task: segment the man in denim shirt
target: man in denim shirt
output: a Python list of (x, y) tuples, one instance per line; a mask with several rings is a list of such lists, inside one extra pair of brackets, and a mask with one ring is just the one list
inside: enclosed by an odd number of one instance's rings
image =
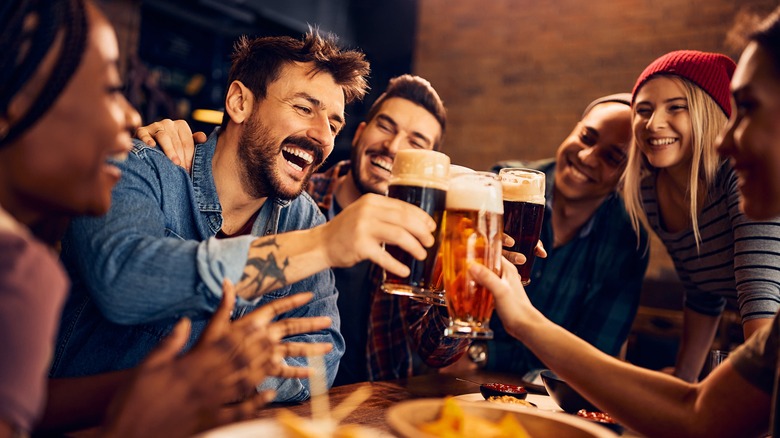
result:
[[(289, 339), (302, 342), (331, 342), (335, 348), (325, 357), (328, 381), (332, 382), (344, 349), (336, 306), (336, 291), (330, 267), (347, 267), (367, 258), (402, 276), (409, 270), (384, 252), (381, 243), (398, 244), (417, 257), (424, 258), (424, 246), (431, 246), (435, 224), (426, 213), (407, 204), (379, 196), (368, 197), (327, 224), (309, 195), (301, 194), (311, 175), (332, 150), (335, 137), (344, 124), (344, 104), (365, 95), (368, 64), (359, 52), (339, 50), (330, 40), (308, 33), (303, 40), (278, 37), (239, 40), (233, 57), (222, 128), (196, 147), (191, 175), (170, 161), (161, 151), (137, 142), (128, 160), (119, 164), (124, 174), (115, 189), (113, 205), (107, 217), (74, 221), (63, 244), (63, 259), (73, 278), (73, 291), (64, 311), (51, 375), (55, 377), (81, 376), (133, 367), (170, 331), (175, 320), (186, 315), (194, 320), (190, 347), (220, 301), (222, 279), (228, 278), (237, 284), (236, 318), (273, 299), (302, 291), (314, 291), (313, 302), (282, 317), (331, 316), (334, 324), (327, 330)], [(310, 396), (302, 381), (267, 379), (261, 387), (276, 389), (278, 401), (300, 401)], [(304, 365), (304, 361), (287, 360), (292, 365)]]

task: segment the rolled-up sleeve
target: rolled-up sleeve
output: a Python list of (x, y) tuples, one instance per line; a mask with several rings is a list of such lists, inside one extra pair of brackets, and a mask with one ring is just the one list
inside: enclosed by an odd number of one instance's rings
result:
[[(181, 200), (168, 199), (162, 187), (167, 184), (177, 187), (190, 187), (183, 179), (188, 177), (185, 172), (159, 171), (157, 161), (142, 158), (143, 150), (132, 154), (121, 164), (122, 178), (114, 189), (112, 206), (107, 215), (97, 218), (79, 218), (72, 223), (63, 242), (63, 258), (71, 270), (75, 270), (87, 285), (92, 299), (106, 318), (115, 323), (129, 325), (146, 323), (172, 317), (207, 315), (213, 312), (220, 302), (222, 279), (228, 278), (235, 282), (239, 280), (245, 263), (252, 235), (223, 241), (205, 237), (203, 241), (182, 238), (166, 221), (166, 208), (180, 214), (192, 214)], [(193, 191), (182, 190), (181, 197), (194, 196)]]

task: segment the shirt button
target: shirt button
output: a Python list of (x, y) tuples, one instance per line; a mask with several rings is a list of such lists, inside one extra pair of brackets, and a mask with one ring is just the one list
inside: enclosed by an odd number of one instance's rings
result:
[(268, 229), (270, 230), (266, 230), (265, 233), (265, 235), (269, 235), (272, 234), (272, 230)]

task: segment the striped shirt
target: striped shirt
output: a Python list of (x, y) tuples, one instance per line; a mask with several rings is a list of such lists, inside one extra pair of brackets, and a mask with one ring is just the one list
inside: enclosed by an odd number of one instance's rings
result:
[(780, 307), (780, 220), (757, 222), (749, 220), (739, 209), (740, 196), (737, 186), (737, 177), (729, 163), (725, 162), (718, 170), (715, 181), (707, 196), (699, 218), (701, 241), (698, 251), (692, 229), (671, 233), (663, 229), (656, 195), (654, 174), (643, 180), (641, 193), (649, 224), (665, 244), (685, 289), (685, 306), (699, 313), (712, 316), (720, 315), (727, 303), (738, 308), (743, 321), (772, 317)]

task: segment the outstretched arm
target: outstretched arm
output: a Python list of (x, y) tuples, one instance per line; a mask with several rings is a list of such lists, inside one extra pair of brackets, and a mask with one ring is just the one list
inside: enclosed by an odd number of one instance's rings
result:
[[(190, 178), (183, 172), (159, 172), (157, 167), (171, 165), (157, 150), (141, 149), (122, 164), (123, 176), (114, 191), (114, 202), (110, 212), (102, 218), (82, 218), (74, 222), (63, 245), (63, 256), (89, 287), (91, 296), (103, 315), (114, 323), (139, 324), (173, 317), (211, 314), (219, 302), (222, 280), (226, 278), (236, 283), (241, 299), (251, 300), (328, 268), (350, 266), (362, 260), (370, 259), (389, 271), (408, 276), (408, 268), (387, 254), (382, 247), (383, 243), (397, 245), (421, 260), (426, 256), (425, 247), (433, 244), (434, 221), (422, 210), (404, 202), (376, 195), (364, 196), (329, 223), (310, 229), (257, 238), (252, 236), (223, 239), (210, 238), (206, 232), (183, 229), (169, 223), (169, 216), (201, 213), (197, 211), (167, 211), (177, 204), (167, 201), (164, 186), (188, 185), (181, 180)], [(191, 237), (195, 234), (201, 235), (204, 241), (182, 238), (177, 233)], [(179, 196), (195, 196), (192, 192)]]
[(690, 384), (665, 374), (636, 367), (605, 354), (548, 320), (532, 306), (522, 287), (518, 276), (508, 261), (504, 261), (504, 278), (499, 278), (489, 270), (477, 264), (471, 267), (475, 280), (489, 288), (495, 296), (497, 309), (509, 333), (525, 344), (546, 364), (596, 405), (633, 430), (648, 436), (665, 436), (671, 433), (680, 436), (752, 436), (767, 430), (770, 396), (740, 376), (728, 361), (699, 384)]
[(703, 366), (715, 336), (720, 318), (720, 316), (713, 316), (701, 314), (689, 308), (684, 308), (683, 332), (680, 347), (677, 356), (674, 374), (678, 377), (688, 382), (695, 382), (698, 378)]

